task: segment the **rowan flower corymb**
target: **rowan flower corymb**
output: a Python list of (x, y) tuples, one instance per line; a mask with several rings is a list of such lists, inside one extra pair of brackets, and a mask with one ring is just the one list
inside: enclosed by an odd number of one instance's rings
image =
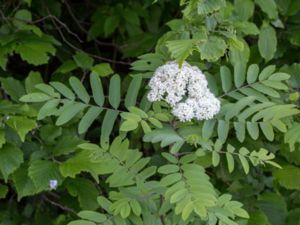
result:
[(184, 62), (181, 68), (175, 61), (171, 61), (157, 68), (149, 83), (150, 89), (148, 96), (149, 101), (153, 102), (163, 100), (170, 104), (172, 108), (172, 113), (181, 121), (189, 121), (193, 119), (202, 120), (207, 120), (212, 118), (220, 111), (220, 101), (212, 94), (208, 88), (208, 84), (205, 76), (200, 69), (185, 62)]

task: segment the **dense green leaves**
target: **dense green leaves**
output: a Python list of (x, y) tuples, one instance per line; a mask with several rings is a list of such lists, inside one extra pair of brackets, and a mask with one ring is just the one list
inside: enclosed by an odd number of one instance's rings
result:
[[(299, 123), (300, 69), (297, 63), (299, 59), (299, 2), (290, 0), (233, 0), (127, 1), (119, 0), (113, 3), (109, 1), (65, 2), (53, 0), (43, 4), (38, 1), (25, 0), (20, 2), (6, 1), (1, 10), (0, 41), (1, 98), (0, 111), (0, 218), (1, 224), (40, 224), (99, 225), (127, 225), (201, 224), (216, 225), (297, 225), (299, 221), (299, 185), (300, 145)], [(195, 91), (200, 93), (206, 82), (193, 91), (180, 82), (191, 76), (182, 70), (177, 75), (182, 79), (174, 81), (174, 71), (155, 71), (158, 67), (170, 61), (177, 61), (181, 66), (185, 61), (201, 70), (207, 81), (207, 85), (220, 102), (220, 112), (208, 120), (179, 121), (172, 109), (179, 105), (184, 106), (180, 113), (195, 113), (194, 105), (185, 106), (184, 101)], [(183, 93), (182, 101), (171, 106), (163, 100), (150, 102), (148, 98), (150, 78), (162, 72), (170, 74), (157, 83), (157, 99), (167, 98), (171, 99)], [(197, 102), (203, 111), (209, 111), (211, 100), (199, 98)], [(164, 87), (174, 89), (174, 95), (167, 95), (160, 90)], [(176, 85), (165, 84), (171, 78)]]

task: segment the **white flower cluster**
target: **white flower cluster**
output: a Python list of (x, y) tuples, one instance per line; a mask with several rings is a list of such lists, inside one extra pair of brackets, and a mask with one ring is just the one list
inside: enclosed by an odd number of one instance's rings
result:
[(185, 62), (183, 64), (181, 68), (179, 66), (175, 61), (171, 61), (157, 68), (149, 83), (151, 90), (148, 95), (148, 99), (152, 102), (162, 100), (164, 100), (171, 105), (173, 109), (172, 112), (181, 121), (189, 121), (195, 118), (198, 120), (206, 120), (210, 119), (220, 111), (220, 102), (210, 91), (207, 86), (207, 81), (204, 74), (196, 66), (192, 66)]

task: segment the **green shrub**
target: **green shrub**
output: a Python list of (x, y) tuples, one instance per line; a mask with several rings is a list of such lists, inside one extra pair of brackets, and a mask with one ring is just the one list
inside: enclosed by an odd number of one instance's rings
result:
[[(1, 119), (0, 138), (0, 225), (38, 224), (69, 225), (153, 224), (170, 225), (201, 224), (216, 225), (298, 225), (300, 220), (300, 147), (299, 93), (300, 85), (299, 46), (300, 2), (291, 0), (185, 0), (175, 1), (163, 0), (95, 1), (22, 0), (3, 2), (1, 11), (0, 42), (1, 101), (0, 108)], [(158, 69), (167, 64), (179, 71), (186, 71), (194, 67), (195, 77), (188, 81), (188, 71), (178, 80), (172, 72), (173, 85), (163, 87), (175, 95), (181, 92), (174, 88), (180, 81), (190, 85), (203, 75), (201, 82), (208, 83), (206, 99), (201, 97), (202, 90), (196, 90), (194, 96), (180, 96), (181, 101), (168, 98), (165, 94), (149, 98), (149, 89), (161, 88), (162, 82), (148, 82), (160, 73)], [(221, 104), (220, 111), (216, 114), (196, 116), (195, 105), (185, 103), (190, 99), (202, 111), (205, 104)], [(185, 87), (185, 95), (191, 95), (191, 91), (187, 92)]]

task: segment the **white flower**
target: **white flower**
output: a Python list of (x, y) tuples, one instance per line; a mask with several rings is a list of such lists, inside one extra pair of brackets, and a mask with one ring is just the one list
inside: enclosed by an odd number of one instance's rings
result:
[(172, 111), (173, 115), (174, 115), (179, 118), (179, 120), (184, 122), (185, 121), (189, 121), (195, 116), (194, 111), (194, 110), (193, 106), (186, 102), (182, 103), (180, 103), (175, 106)]
[(151, 89), (148, 95), (148, 100), (152, 102), (163, 100), (170, 104), (173, 109), (172, 112), (181, 121), (189, 121), (194, 118), (201, 120), (205, 120), (213, 118), (220, 110), (220, 102), (210, 91), (207, 87), (208, 83), (205, 76), (200, 69), (195, 66), (192, 66), (185, 62), (180, 69), (179, 65), (174, 61), (173, 61), (165, 64), (165, 65), (158, 67), (149, 83)]
[(58, 181), (56, 180), (49, 180), (49, 186), (51, 190), (55, 190), (56, 189), (58, 185)]

